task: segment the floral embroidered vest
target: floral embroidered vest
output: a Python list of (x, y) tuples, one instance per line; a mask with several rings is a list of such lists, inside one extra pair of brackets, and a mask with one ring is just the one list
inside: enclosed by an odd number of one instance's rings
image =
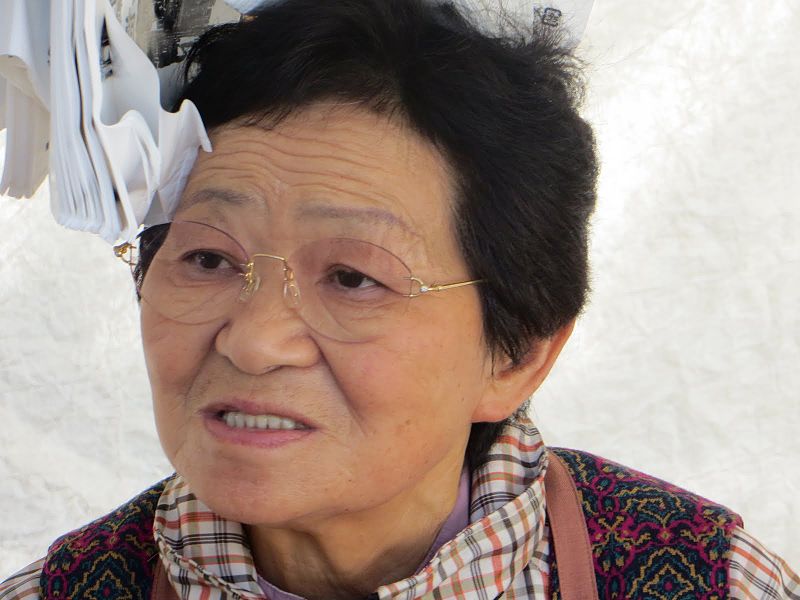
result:
[(61, 537), (50, 546), (40, 579), (40, 595), (42, 599), (150, 600), (155, 568), (159, 559), (153, 532), (154, 515), (158, 501), (168, 479), (165, 479), (105, 516)]
[[(584, 452), (550, 448), (565, 462), (580, 494), (592, 551), (599, 598), (613, 599), (632, 598), (652, 600), (721, 600), (729, 597), (728, 577), (730, 540), (734, 528), (742, 525), (741, 518), (723, 507), (666, 482)], [(551, 596), (553, 600), (560, 599), (558, 581), (557, 556), (551, 555)]]
[[(565, 461), (580, 494), (593, 554), (595, 575), (600, 599), (633, 598), (651, 600), (722, 600), (728, 597), (728, 559), (732, 530), (741, 524), (740, 518), (726, 509), (670, 484), (584, 452), (551, 448)], [(150, 600), (154, 573), (159, 557), (152, 530), (156, 505), (167, 480), (163, 480), (104, 517), (60, 538), (50, 547), (40, 580), (41, 598), (46, 599)], [(560, 600), (557, 557), (552, 551), (550, 587), (552, 600)]]

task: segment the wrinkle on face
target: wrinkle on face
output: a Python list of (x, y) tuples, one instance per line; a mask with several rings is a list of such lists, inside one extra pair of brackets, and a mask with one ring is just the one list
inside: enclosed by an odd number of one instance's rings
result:
[[(254, 526), (254, 557), (261, 572), (270, 573), (269, 559), (313, 561), (339, 585), (369, 566), (382, 578), (396, 565), (394, 551), (408, 557), (426, 551), (436, 527), (444, 520), (455, 496), (473, 415), (487, 385), (480, 305), (474, 285), (431, 294), (410, 301), (396, 328), (375, 339), (349, 343), (319, 335), (289, 307), (281, 305), (278, 286), (214, 322), (192, 326), (157, 318), (146, 304), (142, 305), (142, 329), (160, 433), (167, 455), (198, 496), (220, 516)], [(200, 221), (227, 231), (250, 253), (270, 253), (288, 257), (308, 239), (350, 237), (379, 245), (401, 258), (413, 274), (432, 284), (470, 279), (452, 226), (453, 186), (446, 162), (434, 147), (409, 130), (371, 113), (327, 106), (309, 108), (269, 130), (233, 124), (212, 131), (213, 153), (201, 154), (190, 176), (176, 219)], [(306, 441), (269, 451), (219, 442), (206, 431), (198, 412), (220, 399), (241, 397), (293, 412), (319, 427)]]
[[(237, 192), (260, 198), (264, 211), (281, 224), (283, 232), (271, 231), (270, 240), (303, 235), (302, 222), (291, 218), (290, 207), (310, 203), (339, 205), (345, 202), (364, 208), (373, 207), (396, 215), (397, 220), (408, 225), (407, 231), (394, 232), (376, 225), (366, 235), (382, 244), (395, 244), (389, 250), (401, 255), (412, 268), (433, 271), (445, 269), (438, 257), (445, 256), (460, 262), (460, 251), (451, 244), (442, 244), (442, 235), (428, 235), (443, 222), (451, 223), (450, 206), (440, 206), (439, 198), (451, 196), (448, 167), (436, 150), (425, 143), (399, 145), (390, 134), (393, 125), (376, 116), (375, 126), (379, 133), (367, 143), (360, 140), (358, 128), (337, 126), (323, 115), (313, 114), (307, 119), (318, 119), (327, 129), (324, 134), (313, 138), (307, 134), (307, 125), (302, 118), (294, 124), (290, 121), (262, 136), (246, 135), (253, 130), (229, 125), (218, 128), (211, 134), (216, 152), (201, 156), (202, 172), (188, 183), (186, 199), (204, 187), (219, 187), (220, 179), (236, 187)], [(398, 171), (411, 172), (430, 171), (433, 165), (440, 171), (437, 178), (418, 177), (414, 191), (407, 190), (408, 181), (398, 176)], [(422, 196), (411, 204), (431, 204), (425, 215), (412, 215), (405, 208), (409, 193)], [(191, 202), (182, 203), (179, 215), (191, 210)], [(356, 227), (347, 229), (347, 235), (353, 236), (360, 231)], [(269, 158), (255, 160), (256, 156)], [(448, 185), (442, 189), (442, 180)]]

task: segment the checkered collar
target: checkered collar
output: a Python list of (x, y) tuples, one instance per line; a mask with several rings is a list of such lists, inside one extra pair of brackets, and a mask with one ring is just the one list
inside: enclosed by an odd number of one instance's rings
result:
[[(487, 462), (472, 472), (470, 512), (470, 525), (449, 542), (445, 543), (422, 570), (411, 577), (379, 587), (376, 592), (379, 599), (410, 600), (436, 592), (436, 597), (448, 600), (465, 597), (494, 598), (504, 592), (510, 598), (535, 598), (544, 589), (541, 572), (546, 570), (547, 547), (543, 480), (547, 457), (539, 432), (527, 418), (520, 418), (505, 427), (500, 439), (492, 446)], [(264, 598), (243, 527), (240, 523), (221, 518), (195, 497), (184, 478), (176, 476), (167, 485), (160, 499), (154, 520), (154, 533), (162, 561), (173, 584), (183, 598), (221, 599), (231, 597), (249, 600)]]

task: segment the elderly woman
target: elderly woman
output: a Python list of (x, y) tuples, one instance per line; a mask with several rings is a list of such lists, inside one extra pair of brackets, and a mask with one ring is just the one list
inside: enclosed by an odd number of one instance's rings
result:
[(43, 558), (0, 586), (0, 598), (268, 598), (272, 600), (387, 598), (800, 598), (800, 579), (743, 531), (737, 514), (688, 492), (584, 452), (547, 449), (526, 414), (526, 401), (542, 383), (570, 334), (587, 292), (587, 222), (594, 206), (596, 166), (592, 132), (576, 111), (580, 89), (575, 62), (549, 33), (491, 38), (449, 5), (419, 0), (287, 0), (264, 9), (253, 19), (211, 30), (189, 55), (184, 96), (198, 105), (215, 150), (198, 158), (171, 224), (146, 229), (140, 237), (135, 275), (141, 306), (142, 333), (160, 440), (177, 472), (103, 518), (57, 540)]

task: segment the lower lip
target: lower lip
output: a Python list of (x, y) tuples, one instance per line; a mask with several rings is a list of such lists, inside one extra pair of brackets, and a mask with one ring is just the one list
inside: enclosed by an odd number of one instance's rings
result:
[(205, 415), (204, 422), (206, 429), (217, 439), (224, 442), (247, 446), (252, 446), (271, 449), (282, 447), (305, 438), (313, 433), (314, 429), (290, 430), (261, 430), (234, 428), (229, 426), (222, 420), (212, 415)]

